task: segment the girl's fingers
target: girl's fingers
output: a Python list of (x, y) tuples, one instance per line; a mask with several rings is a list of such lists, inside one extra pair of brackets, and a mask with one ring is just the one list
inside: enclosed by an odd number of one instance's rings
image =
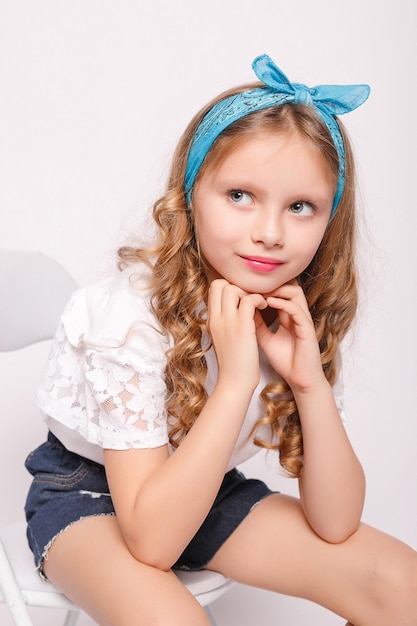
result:
[(211, 282), (209, 289), (208, 304), (208, 310), (209, 318), (221, 314), (222, 294), (225, 286), (229, 284), (226, 280), (222, 279), (218, 279)]
[[(292, 300), (287, 300), (283, 298), (277, 298), (268, 298), (268, 305), (277, 310), (280, 321), (280, 323), (284, 323), (288, 319), (292, 320), (296, 324), (305, 324), (306, 320), (310, 318), (310, 316), (306, 316), (307, 311), (298, 303)], [(286, 314), (287, 318), (282, 314)]]
[(238, 308), (240, 299), (247, 294), (243, 290), (229, 283), (224, 279), (217, 279), (211, 282), (209, 290), (209, 311), (215, 314), (220, 315), (225, 309), (229, 310), (234, 308)]
[(239, 310), (242, 312), (248, 312), (253, 317), (257, 309), (260, 310), (267, 308), (267, 303), (265, 299), (262, 295), (258, 294), (247, 294), (240, 298), (239, 305)]
[(225, 279), (216, 279), (211, 283), (209, 293), (208, 312), (212, 319), (219, 316), (229, 314), (234, 315), (238, 311), (251, 313), (252, 317), (256, 308), (266, 308), (267, 304), (265, 298), (259, 294), (249, 294), (240, 288), (227, 282)]
[(288, 300), (292, 300), (298, 304), (307, 315), (310, 315), (308, 305), (303, 290), (299, 284), (295, 280), (281, 286), (273, 293), (268, 296), (267, 301), (277, 298)]

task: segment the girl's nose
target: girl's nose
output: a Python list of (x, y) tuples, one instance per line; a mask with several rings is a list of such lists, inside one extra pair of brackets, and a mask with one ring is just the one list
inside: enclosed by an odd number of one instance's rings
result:
[(262, 209), (257, 214), (254, 221), (252, 233), (252, 238), (254, 242), (263, 243), (266, 247), (271, 248), (277, 246), (281, 246), (284, 240), (284, 228), (283, 221), (276, 208), (271, 209)]

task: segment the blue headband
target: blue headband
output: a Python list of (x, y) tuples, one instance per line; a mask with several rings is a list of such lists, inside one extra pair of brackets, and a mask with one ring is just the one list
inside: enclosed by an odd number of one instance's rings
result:
[(213, 106), (204, 117), (196, 131), (189, 151), (184, 186), (188, 207), (190, 204), (194, 183), (204, 159), (217, 138), (229, 125), (255, 111), (288, 103), (297, 103), (312, 106), (324, 122), (330, 133), (339, 157), (338, 181), (332, 209), (331, 218), (333, 217), (343, 192), (345, 176), (345, 154), (344, 143), (335, 116), (352, 111), (362, 104), (369, 97), (370, 89), (368, 85), (322, 85), (311, 88), (301, 84), (291, 82), (266, 54), (257, 57), (253, 62), (252, 68), (258, 78), (265, 86), (245, 91), (225, 99)]

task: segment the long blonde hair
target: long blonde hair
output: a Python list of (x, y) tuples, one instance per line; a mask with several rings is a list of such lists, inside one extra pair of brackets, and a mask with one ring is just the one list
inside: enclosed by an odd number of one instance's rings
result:
[[(167, 407), (171, 421), (170, 440), (175, 448), (187, 433), (202, 410), (207, 397), (204, 385), (207, 369), (205, 354), (209, 346), (201, 346), (205, 333), (205, 309), (201, 304), (207, 302), (208, 281), (195, 234), (192, 210), (187, 207), (183, 187), (187, 156), (195, 130), (206, 112), (217, 102), (228, 96), (260, 85), (255, 83), (227, 91), (211, 102), (194, 117), (179, 142), (174, 155), (165, 193), (153, 206), (153, 215), (159, 234), (156, 244), (152, 248), (123, 247), (119, 249), (120, 265), (141, 260), (152, 267), (153, 309), (162, 327), (173, 340), (173, 346), (167, 354), (166, 380), (168, 392)], [(311, 263), (298, 278), (304, 291), (315, 326), (324, 373), (330, 384), (334, 384), (337, 376), (339, 347), (354, 318), (357, 305), (357, 290), (354, 258), (356, 225), (355, 220), (355, 180), (352, 152), (346, 133), (339, 122), (345, 144), (346, 164), (344, 192), (336, 212)], [(338, 169), (338, 155), (327, 128), (311, 107), (298, 104), (285, 104), (252, 113), (229, 126), (215, 141), (199, 172), (196, 183), (208, 168), (214, 167), (242, 141), (260, 132), (281, 133), (296, 130), (318, 147), (328, 163), (336, 181)], [(262, 390), (261, 397), (265, 411), (252, 430), (251, 436), (256, 446), (279, 451), (280, 464), (289, 476), (300, 476), (303, 460), (302, 432), (296, 404), (288, 384), (271, 375), (271, 382)], [(257, 435), (259, 426), (269, 425), (270, 436), (266, 441)]]

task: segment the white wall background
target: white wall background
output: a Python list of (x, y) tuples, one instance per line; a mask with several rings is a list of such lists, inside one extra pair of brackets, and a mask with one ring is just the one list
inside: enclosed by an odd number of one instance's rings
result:
[[(267, 51), (291, 79), (309, 84), (369, 82), (373, 93), (367, 104), (344, 119), (356, 147), (365, 221), (362, 249), (364, 276), (363, 308), (347, 361), (345, 380), (350, 435), (367, 472), (368, 488), (364, 519), (417, 547), (417, 414), (415, 396), (417, 384), (415, 307), (412, 303), (416, 266), (416, 126), (415, 122), (416, 4), (411, 0), (299, 0), (295, 2), (276, 0), (213, 0), (204, 3), (193, 0), (0, 0), (0, 248), (39, 250), (60, 260), (82, 285), (102, 276), (112, 265), (116, 248), (132, 230), (162, 187), (171, 152), (183, 128), (195, 111), (221, 89), (253, 79), (249, 64), (256, 55)], [(20, 515), (28, 482), (18, 447), (29, 450), (45, 437), (32, 399), (49, 346), (42, 344), (0, 356), (0, 373), (3, 443), (0, 459), (1, 525)], [(299, 600), (237, 586), (214, 606), (221, 626), (258, 626), (342, 625), (344, 621), (321, 608)], [(277, 476), (273, 466), (260, 456), (247, 465), (248, 473), (260, 475), (278, 489), (295, 491), (295, 484)], [(37, 623), (48, 626), (57, 620), (35, 609)], [(7, 626), (11, 623), (4, 607), (0, 607), (0, 624)], [(91, 620), (83, 616), (79, 626), (91, 626)]]

